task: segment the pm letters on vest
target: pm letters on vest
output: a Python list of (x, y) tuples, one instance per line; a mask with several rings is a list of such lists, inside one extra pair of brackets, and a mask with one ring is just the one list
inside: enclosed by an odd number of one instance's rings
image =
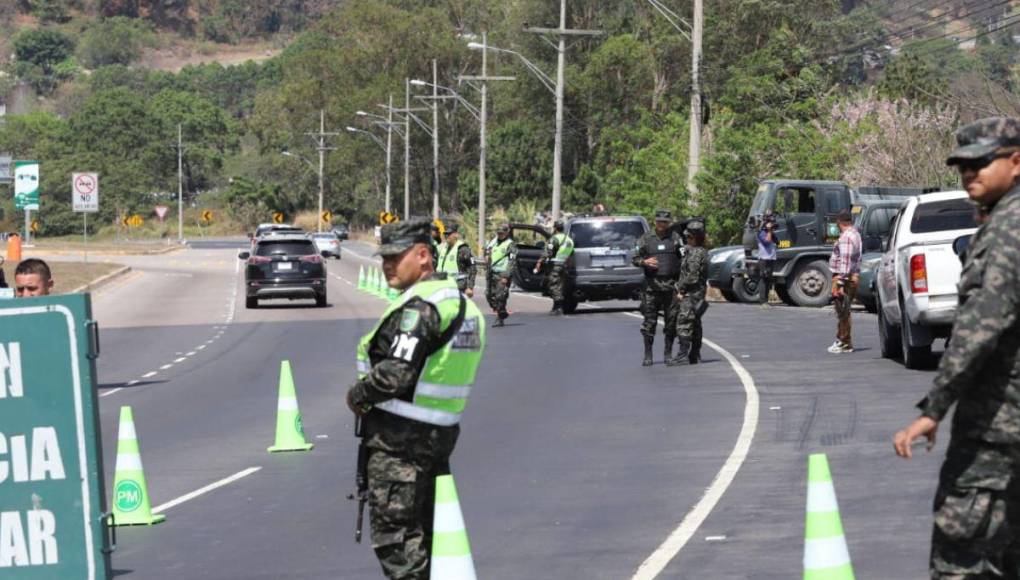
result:
[(392, 356), (402, 359), (409, 362), (413, 361), (415, 351), (419, 342), (419, 338), (410, 335), (405, 333), (399, 335), (392, 348)]
[[(57, 519), (52, 512), (41, 507), (42, 498), (26, 492), (26, 497), (31, 497), (33, 505), (23, 511), (0, 511), (0, 569), (9, 567), (50, 565), (58, 563), (58, 548), (56, 538)], [(56, 428), (52, 426), (35, 426), (30, 433), (4, 433), (0, 424), (0, 487), (38, 481), (67, 479), (59, 446)], [(21, 349), (20, 343), (0, 343), (0, 406), (24, 397)]]

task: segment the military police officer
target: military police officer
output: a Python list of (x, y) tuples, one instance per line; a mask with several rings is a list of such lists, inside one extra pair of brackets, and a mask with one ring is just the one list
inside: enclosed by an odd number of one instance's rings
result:
[(364, 445), (368, 448), (367, 477), (373, 547), (387, 578), (425, 580), (429, 577), (436, 475), (449, 473), (449, 459), (459, 435), (459, 422), (485, 346), (485, 321), (479, 309), (459, 291), (455, 282), (432, 269), (428, 220), (418, 219), (383, 226), (379, 251), (383, 258), (383, 270), (389, 285), (403, 291), (402, 296), (387, 308), (376, 327), (359, 342), (357, 354), (358, 382), (347, 392), (347, 405), (362, 418)]
[(685, 358), (689, 364), (697, 364), (700, 360), (700, 354), (702, 343), (702, 328), (701, 317), (707, 305), (706, 300), (709, 259), (708, 252), (704, 246), (705, 228), (703, 221), (693, 220), (688, 222), (685, 230), (686, 244), (683, 251), (684, 255), (677, 284), (677, 329), (678, 347), (676, 356), (668, 364), (672, 366), (682, 364)]
[(565, 234), (565, 222), (561, 219), (554, 222), (554, 233), (550, 240), (544, 257), (540, 260), (535, 269), (536, 274), (544, 266), (548, 263), (548, 271), (546, 277), (546, 285), (549, 296), (554, 300), (550, 315), (563, 315), (563, 307), (567, 297), (568, 287), (568, 274), (567, 270), (569, 262), (574, 252), (574, 244), (572, 239)]
[(655, 229), (647, 234), (639, 241), (633, 264), (644, 269), (645, 278), (641, 296), (640, 310), (644, 318), (641, 328), (644, 344), (643, 366), (651, 366), (653, 362), (652, 351), (659, 313), (664, 315), (664, 362), (669, 363), (672, 357), (672, 349), (677, 326), (676, 284), (681, 268), (683, 242), (679, 235), (671, 229), (672, 216), (668, 210), (657, 210), (654, 221)]
[(452, 278), (456, 279), (459, 289), (469, 297), (473, 297), (476, 271), (470, 246), (460, 238), (458, 224), (450, 224), (446, 229), (446, 239), (437, 249), (438, 258), (437, 271), (446, 273)]
[(895, 453), (909, 459), (913, 440), (926, 436), (930, 452), (940, 422), (956, 402), (950, 441), (935, 498), (930, 570), (932, 578), (1020, 578), (1020, 421), (1020, 120), (999, 117), (980, 120), (961, 128), (956, 135), (958, 146), (946, 162), (957, 167), (970, 198), (988, 213), (988, 221), (979, 228), (970, 243), (959, 284), (959, 301), (951, 340), (941, 361), (931, 391), (918, 405), (922, 415), (894, 436)]
[(516, 244), (510, 236), (510, 225), (502, 224), (497, 228), (496, 237), (489, 241), (485, 250), (487, 273), (486, 298), (489, 305), (497, 314), (497, 319), (493, 326), (502, 327), (508, 315), (507, 304), (510, 293), (511, 276), (516, 267), (517, 251)]
[(434, 222), (430, 223), (430, 230), (431, 242), (430, 247), (433, 263), (433, 267), (437, 269), (439, 253), (439, 247), (442, 240), (442, 234), (440, 230), (439, 225)]

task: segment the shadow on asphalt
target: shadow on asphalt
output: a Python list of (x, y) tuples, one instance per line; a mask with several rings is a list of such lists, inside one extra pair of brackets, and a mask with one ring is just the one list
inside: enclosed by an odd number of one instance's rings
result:
[(598, 308), (592, 307), (578, 308), (573, 314), (565, 315), (566, 316), (577, 316), (587, 314), (599, 314), (614, 313), (635, 312), (640, 309), (636, 307), (610, 307)]
[[(283, 303), (265, 304), (260, 302), (257, 309), (274, 310), (303, 309), (309, 309), (320, 308), (313, 303), (301, 303), (299, 304)], [(327, 307), (332, 307), (334, 304), (328, 304)]]
[(99, 385), (97, 388), (101, 390), (106, 389), (113, 389), (117, 388), (124, 389), (130, 389), (138, 387), (142, 387), (155, 384), (160, 384), (168, 382), (167, 380), (155, 380), (153, 381), (143, 381), (132, 384), (124, 383), (104, 383)]

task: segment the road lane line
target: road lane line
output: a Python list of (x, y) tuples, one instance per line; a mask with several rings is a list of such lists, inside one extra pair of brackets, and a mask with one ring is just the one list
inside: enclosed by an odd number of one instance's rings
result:
[(246, 469), (242, 471), (196, 490), (160, 505), (152, 508), (153, 513), (164, 511), (205, 494), (209, 492), (243, 478), (260, 470), (262, 466), (254, 466)]
[(142, 378), (150, 378), (156, 375), (157, 373), (157, 371), (152, 371), (142, 375)]
[[(633, 576), (631, 580), (652, 580), (658, 576), (686, 544), (709, 515), (732, 483), (749, 453), (758, 422), (759, 408), (759, 395), (752, 376), (737, 358), (719, 345), (707, 339), (703, 339), (704, 343), (724, 357), (741, 380), (746, 395), (743, 423), (735, 445), (726, 461), (700, 500), (684, 517), (678, 526), (654, 552), (643, 562)], [(633, 313), (624, 313), (635, 318), (644, 318)]]
[(106, 396), (111, 395), (123, 389), (123, 387), (118, 387), (120, 388), (115, 388), (100, 394), (99, 396), (101, 397), (105, 397)]
[(189, 357), (197, 354), (196, 351), (189, 351), (185, 356)]
[(137, 380), (131, 380), (125, 385), (129, 387), (136, 385), (141, 381)]
[(172, 364), (165, 364), (158, 369), (161, 370), (166, 370), (172, 367), (174, 365)]
[(196, 348), (197, 351), (200, 351), (205, 349), (206, 347), (206, 345), (204, 344), (197, 347)]
[(186, 360), (186, 357), (182, 357), (175, 359), (173, 362), (174, 364), (182, 362)]

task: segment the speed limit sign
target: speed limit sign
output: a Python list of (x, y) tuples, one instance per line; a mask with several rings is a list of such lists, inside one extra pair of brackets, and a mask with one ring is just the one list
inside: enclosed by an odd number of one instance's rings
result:
[(72, 203), (74, 212), (88, 212), (93, 213), (99, 211), (99, 198), (98, 177), (98, 173), (72, 173)]

